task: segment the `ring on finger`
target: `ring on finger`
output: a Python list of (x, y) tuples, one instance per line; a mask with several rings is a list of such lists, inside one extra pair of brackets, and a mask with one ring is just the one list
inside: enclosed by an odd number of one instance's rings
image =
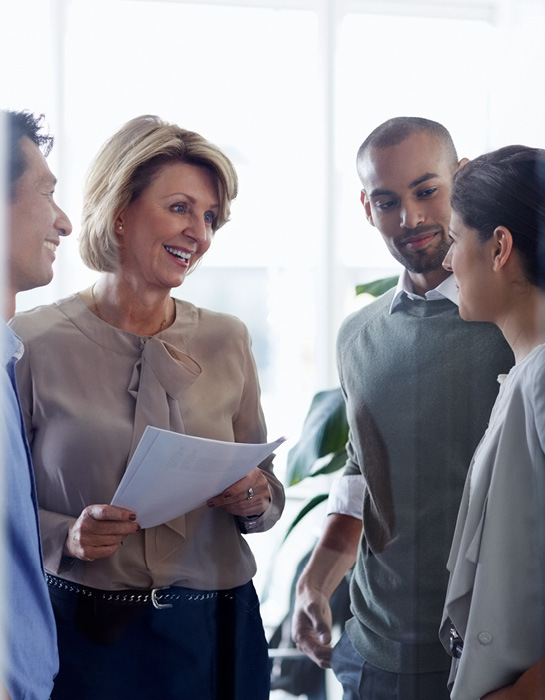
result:
[(247, 499), (250, 500), (254, 498), (254, 492), (252, 487), (251, 486), (248, 490), (247, 495)]

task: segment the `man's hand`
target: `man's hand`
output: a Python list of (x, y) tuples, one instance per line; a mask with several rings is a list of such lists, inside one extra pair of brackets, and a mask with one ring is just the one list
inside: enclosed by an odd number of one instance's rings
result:
[(292, 626), (292, 635), (297, 647), (322, 668), (329, 668), (332, 651), (331, 644), (332, 617), (329, 599), (343, 578), (353, 565), (356, 559), (358, 544), (362, 528), (361, 520), (342, 514), (329, 514), (324, 531), (297, 583)]
[(108, 557), (114, 554), (127, 536), (141, 530), (140, 526), (136, 522), (136, 514), (126, 509), (108, 505), (94, 505), (85, 507), (78, 519), (73, 521), (69, 528), (62, 555), (76, 558), (85, 561), (93, 561), (100, 558)]
[(298, 648), (302, 651), (321, 668), (329, 668), (332, 651), (330, 644), (331, 640), (332, 616), (328, 598), (321, 591), (314, 589), (308, 589), (304, 586), (298, 586), (292, 620), (292, 637)]

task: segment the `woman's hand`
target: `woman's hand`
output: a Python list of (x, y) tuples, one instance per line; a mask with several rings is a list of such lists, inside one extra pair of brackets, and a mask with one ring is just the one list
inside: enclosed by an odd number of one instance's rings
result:
[(127, 536), (136, 532), (141, 529), (136, 520), (136, 514), (126, 509), (109, 505), (94, 505), (85, 507), (78, 519), (73, 521), (69, 528), (63, 551), (63, 555), (86, 561), (93, 561), (97, 559), (109, 557), (114, 554)]
[(260, 515), (267, 509), (271, 501), (271, 496), (267, 480), (260, 469), (256, 467), (246, 476), (229, 487), (221, 494), (213, 498), (208, 500), (207, 504), (209, 508), (222, 507), (228, 512), (236, 516), (244, 517)]
[(513, 685), (506, 686), (483, 696), (482, 700), (542, 700), (545, 696), (545, 656), (544, 656), (523, 673)]

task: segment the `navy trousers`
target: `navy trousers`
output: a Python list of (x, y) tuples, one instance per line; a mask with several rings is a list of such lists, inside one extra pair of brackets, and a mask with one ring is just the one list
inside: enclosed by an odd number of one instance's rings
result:
[(270, 677), (267, 645), (260, 615), (258, 601), (253, 584), (249, 583), (228, 591), (193, 591), (189, 589), (176, 589), (189, 593), (170, 608), (158, 610), (151, 605), (132, 605), (103, 601), (62, 590), (50, 589), (57, 624), (60, 660), (60, 671), (55, 681), (52, 700), (167, 700), (268, 700)]

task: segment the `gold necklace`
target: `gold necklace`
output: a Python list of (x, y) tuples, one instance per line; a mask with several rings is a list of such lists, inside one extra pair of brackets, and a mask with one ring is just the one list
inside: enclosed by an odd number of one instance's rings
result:
[[(94, 293), (94, 289), (96, 285), (96, 281), (91, 288), (91, 294), (93, 302), (94, 307), (96, 310), (98, 317), (104, 322), (109, 324), (107, 325), (113, 325), (108, 323), (101, 313)], [(167, 316), (162, 321), (157, 331), (153, 335), (161, 332), (164, 328), (167, 322)]]

